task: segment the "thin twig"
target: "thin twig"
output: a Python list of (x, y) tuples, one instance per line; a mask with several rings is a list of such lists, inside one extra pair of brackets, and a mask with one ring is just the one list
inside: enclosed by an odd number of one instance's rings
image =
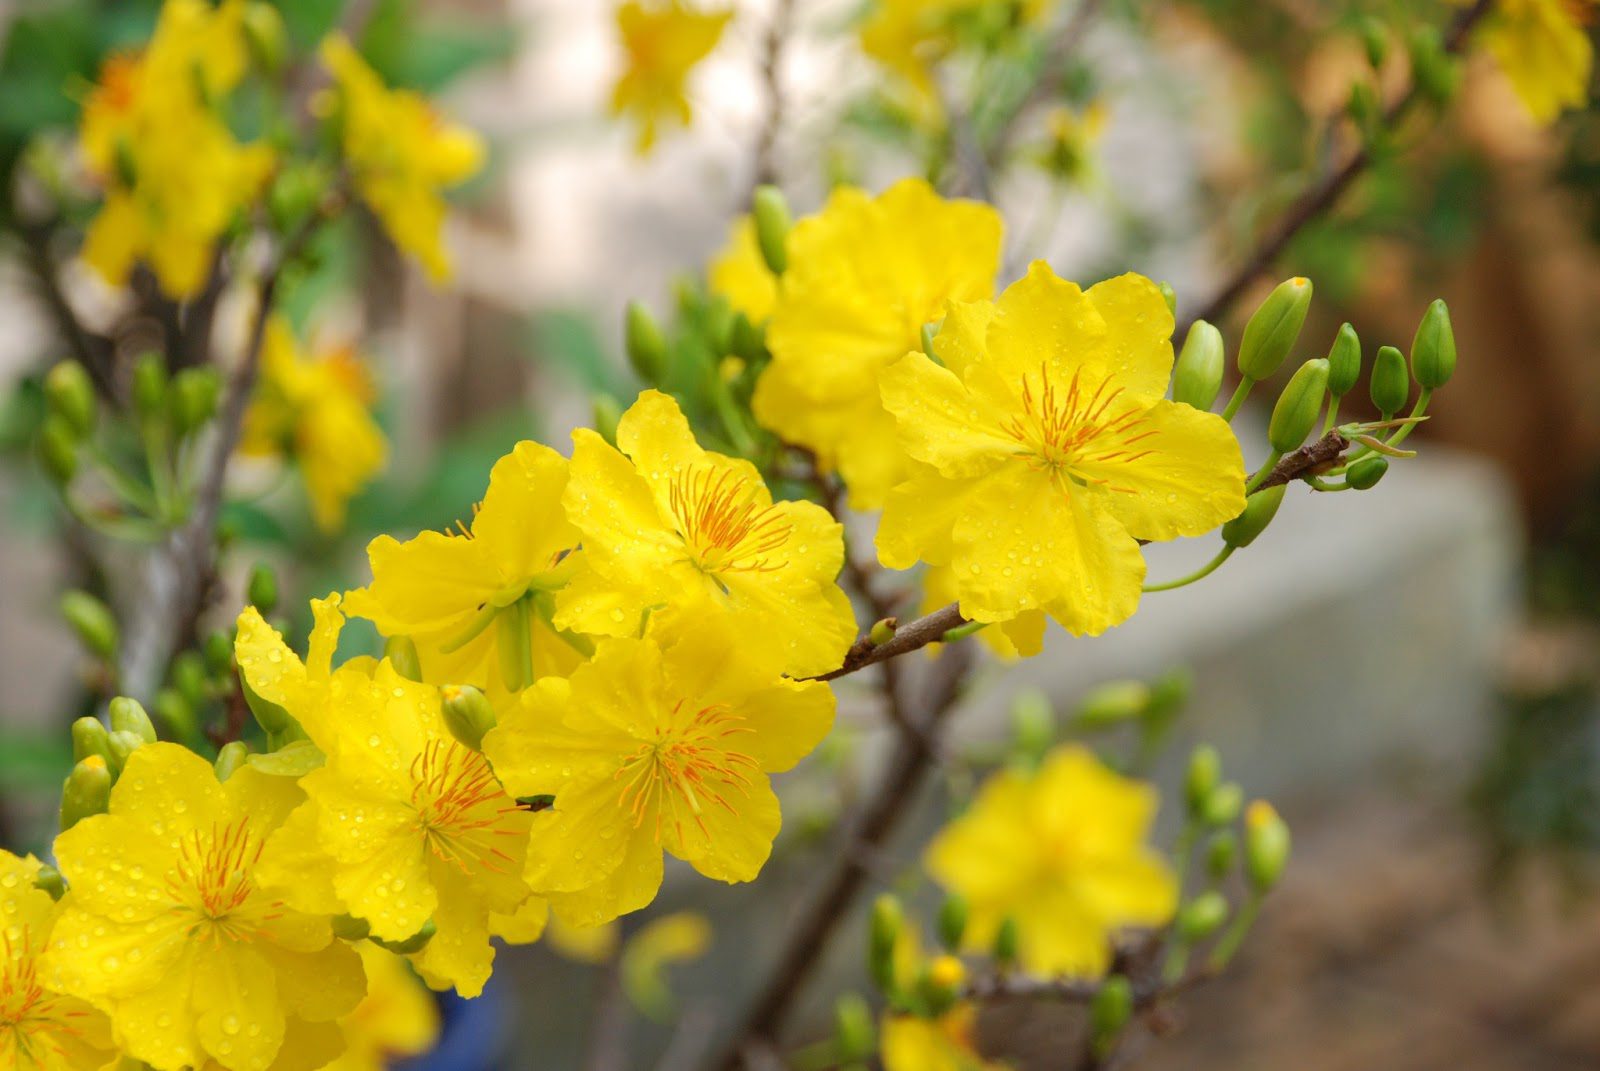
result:
[(785, 119), (786, 103), (782, 81), (782, 67), (787, 44), (793, 29), (794, 0), (776, 0), (774, 11), (764, 39), (761, 72), (766, 111), (757, 134), (754, 156), (753, 185), (758, 186), (777, 182), (779, 177), (776, 156), (777, 139)]
[(939, 642), (947, 632), (969, 622), (960, 612), (958, 604), (952, 604), (899, 627), (891, 638), (882, 644), (874, 644), (869, 636), (861, 636), (849, 650), (842, 665), (837, 669), (810, 679), (829, 681), (852, 674), (870, 666), (922, 648), (931, 643)]
[(1257, 491), (1314, 476), (1338, 461), (1350, 444), (1338, 429), (1332, 429), (1322, 437), (1284, 456), (1262, 482)]
[(17, 222), (15, 232), (23, 243), (26, 263), (40, 289), (42, 297), (54, 320), (58, 330), (76, 358), (89, 374), (100, 394), (108, 401), (115, 400), (115, 386), (111, 365), (113, 350), (109, 341), (86, 331), (65, 294), (51, 249), (57, 220), (38, 223)]

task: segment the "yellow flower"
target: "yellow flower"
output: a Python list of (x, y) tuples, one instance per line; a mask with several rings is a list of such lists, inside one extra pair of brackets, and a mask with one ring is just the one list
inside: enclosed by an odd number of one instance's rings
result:
[(889, 500), (876, 540), (882, 562), (903, 569), (920, 560), (952, 568), (962, 612), (973, 621), (1004, 621), (1041, 608), (1075, 635), (1096, 634), (1129, 618), (1138, 606), (1145, 569), (1138, 542), (1201, 534), (1226, 522), (1244, 509), (1244, 471), (1239, 445), (1223, 419), (1162, 398), (1172, 371), (1172, 316), (1156, 285), (1137, 275), (1123, 275), (1082, 292), (1039, 261), (995, 303), (954, 304), (934, 344), (942, 365), (919, 353), (909, 354), (883, 374), (883, 401), (897, 421), (900, 443), (921, 465)]
[(319, 102), (319, 107), (337, 116), (344, 156), (360, 193), (397, 247), (417, 258), (435, 282), (450, 278), (452, 266), (441, 237), (446, 207), (439, 191), (465, 181), (481, 169), (485, 153), (481, 138), (471, 130), (445, 121), (427, 100), (415, 92), (388, 89), (344, 36), (335, 33), (321, 43), (321, 57), (336, 81), (335, 95)]
[(192, 296), (205, 284), (216, 241), (262, 187), (274, 160), (265, 145), (240, 145), (216, 111), (216, 99), (236, 85), (244, 73), (246, 53), (242, 32), (243, 3), (233, 0), (216, 7), (198, 0), (167, 0), (152, 39), (141, 55), (114, 54), (104, 65), (99, 81), (85, 103), (79, 138), (89, 170), (106, 188), (105, 202), (87, 231), (82, 256), (109, 283), (122, 286), (136, 262), (147, 261), (165, 294), (178, 300)]
[(0, 1067), (10, 1071), (72, 1071), (103, 1067), (116, 1056), (105, 1016), (80, 999), (57, 991), (41, 976), (39, 960), (60, 910), (49, 894), (33, 886), (41, 865), (33, 857), (20, 858), (0, 849)]
[(1124, 927), (1163, 925), (1176, 909), (1176, 881), (1165, 860), (1144, 844), (1159, 800), (1152, 787), (1117, 775), (1081, 746), (1066, 746), (1048, 755), (1037, 773), (1008, 769), (993, 776), (981, 789), (971, 808), (945, 828), (930, 845), (925, 862), (936, 880), (969, 901), (967, 941), (972, 948), (989, 948), (1003, 919), (1016, 919), (1021, 965), (1041, 975), (1099, 976), (1108, 968), (1113, 936)]
[(370, 412), (373, 390), (369, 372), (352, 350), (339, 348), (313, 358), (301, 350), (286, 319), (275, 315), (267, 324), (262, 348), (260, 381), (243, 426), (240, 449), (245, 454), (295, 458), (305, 482), (315, 522), (323, 531), (338, 531), (344, 524), (348, 502), (385, 465), (388, 443)]
[(748, 214), (738, 217), (731, 225), (727, 243), (711, 264), (708, 275), (709, 290), (726, 299), (733, 310), (744, 315), (752, 324), (759, 325), (768, 320), (777, 299), (777, 280), (766, 263), (758, 243), (753, 219)]
[(478, 996), (491, 971), (496, 915), (513, 916), (529, 896), (522, 877), (530, 817), (501, 786), (483, 756), (455, 740), (442, 719), (438, 689), (403, 679), (387, 660), (330, 667), (343, 621), (336, 596), (312, 602), (316, 620), (306, 664), (301, 661), (252, 607), (240, 615), (235, 655), (243, 675), (257, 695), (288, 710), (326, 757), (326, 764), (300, 779), (308, 801), (288, 820), (302, 852), (274, 873), (295, 884), (287, 899), (304, 910), (346, 913), (367, 921), (374, 936), (400, 942), (420, 932), (431, 918), (437, 931), (413, 960), (425, 979), (439, 989), (453, 985), (463, 996)]
[(1095, 101), (1079, 112), (1065, 106), (1054, 108), (1047, 117), (1048, 139), (1039, 157), (1040, 164), (1052, 175), (1063, 181), (1080, 185), (1090, 185), (1098, 182), (1099, 177), (1096, 166), (1095, 151), (1106, 126), (1108, 112), (1103, 102)]
[(671, 122), (686, 127), (692, 122), (692, 110), (686, 92), (686, 82), (696, 66), (714, 49), (733, 14), (732, 9), (701, 11), (675, 0), (641, 3), (630, 0), (616, 9), (616, 24), (627, 63), (610, 97), (612, 115), (630, 114), (638, 126), (635, 150), (642, 156), (654, 147), (661, 124)]
[(695, 629), (741, 649), (741, 659), (800, 677), (837, 668), (856, 633), (849, 600), (835, 582), (843, 557), (843, 529), (823, 508), (808, 502), (774, 501), (756, 469), (748, 462), (702, 450), (674, 399), (655, 391), (645, 391), (622, 418), (616, 431), (620, 451), (586, 428), (575, 432), (571, 477), (564, 498), (568, 515), (582, 533), (589, 570), (557, 594), (556, 625), (594, 635), (638, 635), (647, 614), (651, 629)]
[(975, 1048), (976, 1007), (969, 1003), (959, 1003), (933, 1020), (912, 1015), (890, 1013), (884, 1017), (881, 1039), (881, 1057), (885, 1071), (1002, 1071), (1006, 1065), (984, 1059)]
[(1509, 78), (1516, 93), (1532, 117), (1541, 124), (1551, 123), (1567, 108), (1582, 107), (1587, 99), (1593, 59), (1592, 45), (1585, 24), (1595, 10), (1597, 0), (1500, 0), (1480, 32), (1484, 45)]
[(757, 419), (787, 441), (811, 448), (825, 468), (841, 472), (856, 508), (880, 508), (906, 473), (906, 460), (896, 440), (893, 418), (884, 410), (879, 393), (880, 373), (909, 352), (921, 348), (923, 326), (942, 317), (949, 300), (970, 301), (992, 297), (1001, 244), (1001, 218), (992, 207), (972, 202), (943, 200), (922, 179), (900, 181), (876, 199), (850, 187), (835, 191), (820, 213), (799, 221), (788, 236), (788, 263), (767, 333), (773, 360), (759, 379), (752, 405)]
[(767, 775), (789, 769), (814, 748), (833, 724), (833, 696), (826, 684), (772, 678), (715, 640), (695, 631), (663, 651), (651, 638), (602, 640), (593, 659), (567, 679), (546, 678), (527, 691), (484, 740), (485, 751), (509, 790), (520, 797), (551, 794), (554, 805), (533, 815), (533, 846), (528, 855), (528, 884), (550, 899), (555, 915), (571, 926), (595, 926), (650, 903), (661, 883), (663, 848), (713, 880), (752, 881), (766, 861), (781, 818)]
[(134, 751), (111, 793), (109, 813), (84, 819), (54, 842), (58, 863), (70, 886), (45, 957), (45, 975), (55, 987), (83, 997), (109, 1013), (119, 1047), (132, 1057), (166, 1071), (213, 1062), (232, 1071), (266, 1071), (278, 1056), (293, 1017), (314, 1022), (333, 1020), (355, 1007), (365, 990), (360, 960), (347, 945), (334, 939), (327, 916), (299, 911), (287, 903), (288, 892), (262, 878), (279, 856), (272, 837), (303, 796), (293, 781), (242, 768), (220, 785), (209, 762), (177, 745), (157, 742)]
[(549, 624), (551, 594), (578, 573), (581, 557), (572, 555), (580, 537), (563, 512), (561, 502), (568, 480), (568, 461), (546, 446), (525, 440), (493, 466), (486, 495), (471, 521), (456, 534), (427, 531), (403, 544), (384, 534), (367, 546), (374, 581), (368, 587), (347, 593), (345, 607), (352, 615), (370, 619), (385, 636), (408, 635), (417, 643), (424, 679), (437, 684), (469, 684), (492, 690), (515, 691), (539, 676), (568, 673), (582, 658), (577, 648), (588, 645), (576, 636), (561, 637)]
[(1019, 5), (1012, 0), (878, 0), (858, 29), (859, 42), (865, 53), (902, 78), (915, 91), (917, 104), (936, 111), (938, 104), (933, 68), (956, 45), (955, 22), (989, 8), (1011, 17), (1013, 8), (1023, 24), (1038, 23), (1056, 4), (1056, 0), (1023, 0)]
[[(1006, 661), (1037, 655), (1041, 650), (1048, 619), (1042, 610), (1029, 610), (1009, 620), (981, 630), (978, 635), (994, 654)], [(954, 572), (947, 566), (929, 566), (923, 578), (923, 596), (919, 613), (930, 614), (958, 600), (958, 589)], [(929, 644), (929, 654), (937, 654), (940, 644)]]
[(434, 999), (414, 975), (404, 959), (367, 941), (356, 945), (366, 970), (367, 994), (360, 1004), (340, 1021), (346, 1043), (345, 1053), (321, 1071), (384, 1071), (392, 1059), (420, 1055), (432, 1049), (439, 1035), (439, 1013)]

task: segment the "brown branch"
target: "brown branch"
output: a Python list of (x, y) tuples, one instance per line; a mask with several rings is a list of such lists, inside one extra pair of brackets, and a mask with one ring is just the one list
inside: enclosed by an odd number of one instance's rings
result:
[[(1211, 299), (1177, 331), (1177, 337), (1182, 337), (1195, 320), (1218, 321), (1271, 266), (1303, 228), (1336, 205), (1354, 183), (1373, 163), (1373, 155), (1369, 146), (1363, 144), (1342, 164), (1326, 174), (1305, 191), (1301, 196), (1260, 240), (1252, 253)], [(1444, 41), (1445, 54), (1455, 55), (1464, 51), (1473, 28), (1492, 10), (1495, 0), (1476, 0), (1472, 7), (1458, 13), (1447, 32)], [(1382, 118), (1385, 128), (1396, 127), (1423, 97), (1422, 90), (1414, 79), (1387, 107)]]
[(1323, 470), (1338, 461), (1351, 443), (1337, 429), (1332, 429), (1320, 438), (1283, 456), (1256, 490), (1262, 490), (1319, 474)]
[(957, 604), (952, 604), (899, 627), (891, 638), (883, 644), (874, 644), (869, 635), (860, 637), (847, 653), (844, 662), (838, 669), (808, 679), (830, 681), (856, 672), (867, 667), (922, 648), (932, 643), (939, 642), (947, 632), (968, 622), (961, 613)]
[(14, 230), (22, 242), (25, 254), (24, 260), (40, 289), (42, 298), (63, 338), (75, 357), (88, 373), (102, 397), (113, 402), (116, 396), (111, 366), (113, 351), (110, 341), (87, 332), (64, 293), (51, 247), (57, 220), (36, 223), (18, 222)]

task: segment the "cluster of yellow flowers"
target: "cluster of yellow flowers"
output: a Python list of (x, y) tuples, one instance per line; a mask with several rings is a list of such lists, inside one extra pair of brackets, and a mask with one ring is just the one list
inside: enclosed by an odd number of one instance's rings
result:
[(1587, 24), (1592, 20), (1597, 7), (1596, 0), (1498, 0), (1481, 33), (1482, 44), (1500, 66), (1532, 118), (1543, 125), (1553, 122), (1565, 109), (1583, 106), (1589, 97), (1593, 52)]

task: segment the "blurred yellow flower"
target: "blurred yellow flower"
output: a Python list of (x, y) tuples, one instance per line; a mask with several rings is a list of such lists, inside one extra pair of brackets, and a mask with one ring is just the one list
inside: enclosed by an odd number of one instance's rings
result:
[(546, 678), (527, 691), (484, 740), (484, 749), (507, 788), (517, 796), (552, 795), (554, 805), (533, 815), (533, 848), (528, 855), (528, 884), (549, 899), (556, 916), (572, 926), (595, 926), (650, 903), (663, 880), (662, 850), (687, 861), (706, 877), (729, 882), (750, 881), (760, 872), (780, 824), (779, 805), (767, 775), (790, 769), (825, 737), (833, 721), (834, 699), (827, 684), (776, 679), (697, 630), (664, 650), (651, 639), (602, 640), (593, 659), (566, 679)]
[(340, 1021), (346, 1044), (345, 1053), (320, 1071), (384, 1071), (394, 1059), (420, 1055), (434, 1048), (440, 1029), (438, 1008), (432, 996), (412, 972), (404, 958), (367, 941), (357, 944), (367, 978), (367, 994), (360, 1004)]
[(580, 537), (560, 505), (568, 482), (568, 460), (542, 444), (525, 440), (494, 464), (484, 498), (469, 525), (460, 525), (459, 533), (425, 532), (403, 543), (383, 534), (367, 546), (373, 581), (368, 587), (347, 593), (345, 607), (352, 615), (370, 619), (385, 636), (409, 636), (417, 643), (424, 679), (437, 684), (470, 684), (499, 693), (518, 690), (539, 676), (568, 673), (583, 657), (573, 645), (588, 646), (578, 637), (563, 638), (550, 626), (550, 596), (579, 571), (581, 557), (573, 554)]
[(859, 27), (858, 38), (863, 51), (906, 82), (915, 92), (919, 104), (931, 109), (939, 108), (933, 68), (956, 44), (955, 24), (963, 18), (974, 18), (988, 12), (1026, 25), (1038, 23), (1058, 4), (1056, 0), (877, 0)]
[(293, 781), (244, 768), (220, 784), (209, 762), (177, 744), (154, 743), (135, 750), (112, 791), (109, 813), (82, 820), (54, 842), (58, 864), (70, 887), (46, 952), (44, 975), (52, 985), (81, 996), (109, 1013), (120, 1049), (161, 1071), (175, 1071), (210, 1061), (232, 1071), (263, 1071), (278, 1057), (293, 1018), (326, 1023), (353, 1009), (365, 992), (361, 961), (349, 946), (333, 938), (328, 917), (292, 908), (288, 891), (263, 879), (281, 854), (273, 837), (304, 796)]
[(711, 292), (726, 299), (733, 310), (744, 315), (754, 325), (762, 325), (771, 314), (777, 298), (777, 281), (767, 264), (760, 249), (753, 219), (747, 214), (736, 218), (731, 226), (726, 244), (710, 264), (708, 282)]
[(647, 619), (652, 630), (692, 629), (740, 649), (741, 660), (800, 677), (837, 668), (856, 634), (850, 601), (835, 582), (844, 554), (842, 526), (814, 502), (775, 501), (752, 463), (702, 450), (674, 399), (654, 390), (643, 392), (617, 425), (618, 451), (591, 430), (575, 431), (571, 477), (564, 499), (568, 514), (582, 533), (589, 569), (557, 594), (556, 625), (593, 635), (637, 636)]
[(448, 280), (452, 271), (442, 232), (447, 207), (439, 191), (465, 181), (481, 169), (485, 154), (483, 142), (473, 130), (445, 121), (428, 100), (413, 91), (389, 89), (345, 37), (337, 33), (322, 41), (321, 58), (335, 79), (336, 91), (317, 102), (320, 109), (335, 118), (342, 140), (343, 153), (359, 192), (397, 247), (417, 258), (434, 281)]
[(240, 451), (247, 455), (291, 458), (298, 464), (317, 526), (325, 532), (338, 531), (345, 522), (348, 503), (386, 463), (387, 441), (370, 412), (374, 393), (369, 370), (350, 348), (336, 348), (314, 357), (302, 350), (287, 319), (274, 315), (265, 328), (258, 385), (241, 432)]
[(1153, 788), (1110, 771), (1088, 749), (1069, 745), (1051, 752), (1036, 772), (1003, 769), (983, 785), (971, 807), (940, 832), (928, 848), (925, 863), (937, 882), (968, 900), (970, 915), (965, 941), (974, 949), (990, 947), (1003, 920), (1012, 917), (1017, 924), (1020, 963), (1040, 975), (1099, 976), (1110, 964), (1113, 936), (1124, 927), (1161, 925), (1170, 919), (1176, 905), (1176, 880), (1166, 860), (1144, 844), (1159, 801)]
[(615, 956), (620, 938), (619, 926), (615, 921), (593, 926), (580, 927), (567, 924), (557, 915), (552, 915), (547, 933), (547, 939), (550, 947), (561, 955), (576, 962), (592, 965), (606, 964)]
[(880, 1053), (885, 1071), (1003, 1071), (1005, 1064), (984, 1059), (975, 1048), (976, 1007), (969, 1003), (958, 1003), (936, 1018), (890, 1013), (883, 1020)]
[(1107, 124), (1108, 110), (1102, 101), (1095, 101), (1081, 111), (1064, 106), (1052, 109), (1047, 117), (1048, 136), (1039, 157), (1039, 164), (1053, 176), (1065, 182), (1081, 186), (1092, 185), (1098, 178), (1095, 152)]
[(713, 936), (712, 924), (704, 915), (689, 911), (668, 914), (651, 920), (629, 939), (622, 952), (620, 964), (622, 984), (630, 1000), (636, 1008), (658, 1021), (668, 1019), (672, 1014), (674, 1003), (666, 972), (668, 966), (700, 959), (710, 946)]
[(923, 465), (892, 494), (876, 538), (881, 561), (892, 568), (907, 568), (919, 560), (952, 569), (962, 613), (974, 621), (998, 622), (1041, 608), (1074, 635), (1099, 633), (1134, 614), (1146, 569), (1138, 542), (1204, 534), (1243, 510), (1245, 477), (1239, 444), (1222, 418), (1162, 399), (1172, 370), (1172, 315), (1156, 285), (1141, 276), (1123, 275), (1082, 292), (1038, 262), (995, 303), (954, 304), (934, 344), (942, 365), (919, 353), (910, 354), (883, 373), (882, 401), (897, 421), (900, 445)]
[(626, 64), (611, 94), (612, 115), (630, 115), (638, 128), (635, 147), (640, 156), (648, 153), (656, 142), (661, 125), (670, 122), (687, 127), (693, 119), (685, 85), (694, 68), (714, 49), (733, 14), (732, 8), (702, 11), (676, 0), (653, 0), (647, 3), (630, 0), (616, 8), (616, 24)]
[(493, 915), (513, 915), (529, 896), (522, 874), (531, 818), (501, 786), (483, 756), (455, 740), (442, 720), (438, 689), (402, 678), (387, 660), (329, 668), (343, 622), (336, 596), (312, 602), (316, 620), (305, 664), (251, 606), (240, 615), (235, 658), (255, 694), (286, 709), (326, 757), (326, 763), (300, 779), (308, 800), (289, 820), (302, 852), (272, 872), (291, 888), (287, 900), (306, 911), (343, 912), (365, 920), (378, 938), (399, 942), (418, 934), (431, 919), (437, 931), (412, 961), (431, 986), (454, 986), (464, 997), (478, 996), (492, 969)]
[(1593, 52), (1586, 24), (1595, 12), (1597, 0), (1499, 0), (1480, 31), (1483, 44), (1509, 78), (1516, 93), (1532, 117), (1543, 125), (1554, 121), (1564, 109), (1582, 107), (1588, 98)]
[(0, 849), (0, 1067), (10, 1071), (74, 1071), (105, 1067), (115, 1054), (106, 1017), (81, 999), (55, 991), (41, 975), (39, 962), (60, 909), (49, 894), (33, 886), (41, 865), (32, 856), (21, 858)]
[(759, 379), (752, 404), (756, 417), (784, 440), (812, 449), (825, 469), (841, 473), (857, 509), (881, 508), (908, 468), (896, 438), (894, 421), (880, 402), (879, 379), (884, 369), (922, 345), (923, 326), (944, 316), (947, 302), (991, 298), (999, 262), (1002, 222), (994, 208), (971, 201), (945, 201), (922, 179), (907, 179), (874, 198), (853, 187), (836, 190), (819, 214), (800, 220), (789, 234), (788, 263), (767, 331), (773, 360)]

